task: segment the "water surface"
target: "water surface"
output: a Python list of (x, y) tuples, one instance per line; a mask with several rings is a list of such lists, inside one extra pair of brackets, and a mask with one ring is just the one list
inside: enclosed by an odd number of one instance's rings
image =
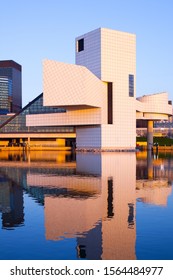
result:
[(53, 152), (7, 153), (0, 152), (0, 214), (1, 218), (0, 233), (0, 258), (5, 260), (12, 259), (55, 259), (59, 260), (88, 259), (100, 260), (119, 259), (173, 259), (173, 196), (172, 192), (173, 170), (173, 155), (166, 153), (152, 155), (144, 153), (81, 153), (73, 154), (69, 152)]

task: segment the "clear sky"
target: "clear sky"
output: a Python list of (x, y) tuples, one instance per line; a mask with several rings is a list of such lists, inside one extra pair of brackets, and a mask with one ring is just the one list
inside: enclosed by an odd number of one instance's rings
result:
[(42, 82), (42, 62), (44, 58), (70, 63), (75, 63), (75, 37), (83, 34), (100, 27), (104, 27), (136, 34), (137, 40), (137, 96), (165, 91), (169, 92), (169, 99), (173, 99), (173, 0), (66, 0), (0, 0), (0, 60), (5, 60), (12, 59), (22, 65), (22, 71), (23, 106), (25, 105), (43, 91)]

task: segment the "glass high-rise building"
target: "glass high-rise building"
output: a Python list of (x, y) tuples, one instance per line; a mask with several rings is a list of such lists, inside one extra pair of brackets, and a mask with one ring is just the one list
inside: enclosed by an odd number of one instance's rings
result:
[(12, 60), (2, 60), (4, 61), (0, 61), (0, 114), (15, 113), (19, 111), (22, 107), (22, 66)]

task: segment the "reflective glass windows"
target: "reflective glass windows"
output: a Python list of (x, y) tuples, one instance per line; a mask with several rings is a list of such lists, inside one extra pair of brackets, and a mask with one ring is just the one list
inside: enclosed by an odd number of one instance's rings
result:
[(12, 80), (7, 77), (0, 77), (0, 114), (5, 114), (11, 111), (11, 107), (12, 91)]
[(43, 106), (43, 94), (40, 94), (40, 95), (27, 105), (18, 113), (14, 115), (7, 120), (6, 120), (3, 124), (1, 118), (0, 121), (1, 121), (0, 130), (1, 133), (5, 133), (9, 132), (10, 133), (27, 132), (31, 133), (32, 132), (49, 132), (53, 133), (62, 132), (74, 132), (74, 127), (70, 126), (66, 127), (56, 126), (48, 126), (50, 127), (44, 126), (40, 126), (27, 127), (26, 124), (26, 115), (33, 114), (37, 114), (52, 113), (50, 114), (56, 113), (60, 113), (65, 112), (65, 110), (61, 108), (56, 108), (45, 106)]
[(134, 75), (130, 74), (129, 75), (129, 97), (134, 97)]

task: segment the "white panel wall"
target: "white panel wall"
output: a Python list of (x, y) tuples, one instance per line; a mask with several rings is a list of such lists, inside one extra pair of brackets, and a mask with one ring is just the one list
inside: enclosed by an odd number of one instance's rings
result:
[(68, 111), (65, 113), (44, 114), (37, 114), (27, 115), (26, 118), (26, 125), (29, 126), (52, 126), (77, 125), (85, 125), (100, 124), (101, 122), (101, 109), (92, 108), (94, 109), (76, 110)]
[[(99, 29), (92, 31), (76, 38), (76, 64), (79, 65), (83, 65), (85, 66), (93, 73), (99, 78), (101, 78), (101, 30), (99, 27)], [(84, 38), (84, 51), (78, 52), (77, 49), (77, 40)]]
[(106, 85), (99, 79), (90, 71), (86, 67), (75, 65), (58, 62), (49, 60), (45, 60), (43, 66), (44, 75), (43, 85), (44, 97), (43, 101), (45, 106), (77, 106), (86, 105), (96, 107), (100, 107), (104, 105), (106, 92)]
[(145, 95), (141, 97), (137, 98), (136, 103), (136, 110), (138, 111), (136, 114), (136, 119), (156, 120), (168, 120), (170, 114), (171, 116), (172, 114), (172, 105), (168, 104), (168, 94), (165, 92), (161, 93), (160, 93), (149, 95)]
[(148, 120), (159, 120), (157, 121), (162, 120), (168, 120), (168, 115), (164, 114), (150, 113), (144, 113), (143, 115), (143, 119)]
[(77, 148), (101, 148), (101, 128), (99, 127), (77, 127), (76, 132), (76, 144)]
[(168, 93), (164, 92), (165, 93), (161, 93), (149, 95), (145, 95), (141, 97), (137, 98), (138, 102), (140, 101), (142, 107), (141, 108), (143, 112), (153, 113), (170, 114), (171, 116), (172, 112), (172, 105), (169, 105), (168, 102)]
[[(76, 63), (84, 65), (104, 81), (113, 83), (113, 125), (101, 126), (102, 132), (102, 147), (118, 147), (135, 148), (136, 142), (136, 110), (135, 106), (136, 92), (136, 39), (135, 35), (123, 32), (101, 28), (77, 38), (78, 39), (84, 38), (84, 50), (80, 52), (76, 52)], [(134, 97), (129, 97), (129, 74), (134, 75)], [(105, 102), (104, 110), (108, 104)], [(93, 58), (88, 62), (89, 57)], [(100, 66), (100, 73), (98, 70)]]
[[(136, 86), (135, 88), (136, 80), (136, 42), (135, 35), (117, 31), (106, 29), (102, 29), (101, 36), (101, 43), (102, 41), (101, 50), (102, 48), (101, 63), (102, 67), (101, 74), (101, 79), (104, 81), (109, 81), (113, 82), (113, 122), (112, 129), (109, 124), (109, 126), (102, 126), (103, 131), (102, 136), (102, 146), (104, 147), (109, 146), (114, 147), (131, 148), (135, 148), (136, 142), (136, 110), (135, 106)], [(129, 74), (134, 75), (134, 97), (129, 97)]]

